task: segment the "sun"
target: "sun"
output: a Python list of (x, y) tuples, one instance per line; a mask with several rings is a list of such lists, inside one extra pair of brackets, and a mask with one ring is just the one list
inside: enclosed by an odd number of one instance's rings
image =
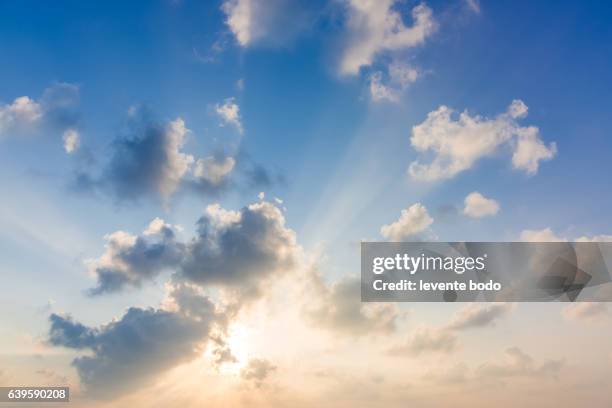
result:
[(228, 374), (238, 374), (243, 367), (247, 365), (249, 354), (249, 339), (252, 332), (244, 325), (239, 323), (234, 325), (230, 328), (226, 343), (233, 356), (235, 357), (235, 361), (223, 363), (220, 368), (220, 372)]

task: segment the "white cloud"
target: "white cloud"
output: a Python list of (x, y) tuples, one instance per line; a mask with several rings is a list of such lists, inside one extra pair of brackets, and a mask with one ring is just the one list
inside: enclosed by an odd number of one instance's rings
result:
[(536, 174), (540, 160), (550, 160), (556, 153), (556, 145), (552, 142), (548, 147), (541, 141), (537, 127), (520, 127), (516, 120), (527, 116), (527, 107), (521, 100), (514, 100), (506, 112), (499, 115), (492, 119), (485, 118), (478, 115), (472, 116), (466, 112), (460, 113), (457, 119), (453, 118), (454, 110), (442, 105), (436, 110), (429, 113), (426, 120), (412, 128), (411, 144), (417, 151), (423, 153), (431, 151), (435, 156), (429, 164), (422, 164), (418, 160), (411, 163), (408, 174), (414, 179), (421, 181), (432, 181), (449, 179), (461, 172), (470, 169), (479, 159), (495, 154), (501, 145), (508, 144), (515, 148), (512, 160), (514, 168), (526, 171), (530, 175)]
[(301, 32), (309, 26), (311, 19), (311, 14), (306, 5), (292, 0), (225, 0), (220, 7), (226, 16), (225, 22), (228, 27), (241, 47), (247, 47), (257, 44), (265, 44), (279, 46), (291, 41)]
[(234, 98), (227, 98), (222, 105), (218, 104), (215, 107), (215, 111), (222, 121), (222, 125), (229, 124), (235, 126), (239, 133), (243, 134), (243, 129), (241, 121), (240, 112), (239, 106), (235, 102)]
[(512, 159), (513, 166), (517, 169), (526, 171), (530, 176), (537, 173), (540, 161), (544, 161), (552, 159), (556, 155), (557, 149), (554, 142), (547, 147), (539, 137), (539, 130), (536, 126), (518, 129), (518, 137), (516, 149), (513, 154)]
[(211, 156), (202, 159), (198, 159), (195, 165), (194, 172), (194, 176), (204, 180), (212, 185), (216, 186), (225, 181), (234, 168), (236, 163), (234, 158), (230, 157), (226, 157), (219, 159)]
[(63, 134), (64, 148), (67, 154), (71, 154), (75, 152), (78, 148), (80, 144), (80, 136), (77, 130), (71, 129), (67, 129)]
[(246, 46), (251, 42), (254, 35), (253, 30), (252, 13), (253, 15), (253, 2), (248, 0), (231, 0), (223, 3), (222, 10), (226, 13), (227, 17), (226, 23), (234, 34), (238, 43), (242, 46)]
[(169, 197), (177, 188), (183, 177), (188, 171), (194, 160), (193, 156), (180, 151), (185, 142), (186, 136), (189, 131), (185, 126), (185, 122), (179, 118), (167, 124), (166, 128), (164, 146), (166, 157), (165, 163), (161, 163), (161, 172), (158, 187), (161, 194), (165, 197)]
[(425, 207), (419, 203), (416, 203), (406, 209), (402, 210), (400, 218), (396, 221), (390, 224), (382, 226), (380, 231), (382, 236), (388, 240), (393, 241), (401, 241), (409, 237), (425, 231), (433, 222), (433, 218), (430, 217)]
[(427, 38), (435, 31), (437, 26), (433, 18), (432, 10), (424, 4), (416, 6), (412, 10), (413, 26), (405, 26), (401, 13), (395, 9), (396, 0), (347, 0), (348, 16), (347, 24), (349, 33), (349, 38), (340, 62), (340, 73), (346, 75), (353, 75), (358, 74), (361, 67), (370, 66), (378, 55), (384, 52), (399, 51), (415, 47), (424, 43)]
[(384, 84), (382, 78), (382, 72), (379, 71), (372, 74), (369, 79), (369, 88), (372, 101), (377, 102), (387, 101), (392, 102), (397, 102), (399, 99), (399, 93), (394, 89)]
[(558, 236), (549, 228), (538, 230), (523, 230), (520, 235), (520, 240), (528, 242), (556, 242), (567, 241), (567, 239)]
[(56, 83), (45, 89), (40, 98), (34, 99), (27, 96), (21, 96), (14, 99), (12, 103), (0, 105), (0, 137), (10, 132), (16, 134), (28, 134), (42, 128), (58, 129), (68, 129), (77, 125), (79, 115), (76, 110), (79, 97), (79, 89), (76, 85), (65, 83)]
[(612, 242), (612, 235), (596, 235), (591, 237), (587, 236), (583, 236), (576, 238), (576, 242)]
[(419, 75), (418, 71), (414, 68), (408, 65), (397, 62), (393, 62), (388, 69), (388, 80), (385, 81), (382, 71), (377, 71), (371, 74), (369, 78), (369, 88), (372, 102), (380, 102), (384, 101), (393, 102), (398, 102), (403, 91), (412, 83), (416, 81)]
[(26, 96), (16, 98), (12, 103), (0, 107), (0, 135), (13, 129), (17, 128), (17, 129), (34, 124), (42, 118), (43, 112), (40, 104)]
[(464, 201), (465, 206), (463, 212), (467, 216), (475, 218), (479, 218), (494, 215), (498, 212), (500, 208), (499, 204), (496, 200), (484, 197), (481, 193), (476, 191), (467, 195)]

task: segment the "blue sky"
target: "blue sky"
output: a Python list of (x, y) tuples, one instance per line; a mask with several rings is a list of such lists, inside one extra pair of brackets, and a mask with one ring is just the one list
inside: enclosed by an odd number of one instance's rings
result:
[[(64, 2), (60, 5), (33, 1), (0, 1), (0, 179), (4, 190), (0, 210), (0, 269), (11, 288), (0, 302), (14, 314), (6, 326), (7, 350), (17, 350), (21, 331), (40, 338), (48, 330), (46, 302), (53, 300), (52, 311), (79, 313), (79, 320), (97, 326), (131, 306), (156, 306), (164, 296), (167, 272), (150, 285), (105, 297), (89, 298), (85, 292), (96, 284), (83, 262), (104, 253), (104, 235), (120, 230), (138, 235), (156, 216), (183, 228), (181, 237), (190, 237), (205, 207), (216, 202), (233, 211), (256, 202), (259, 191), (276, 204), (307, 254), (325, 248), (324, 277), (332, 281), (358, 272), (357, 241), (382, 239), (381, 226), (401, 221), (400, 212), (420, 202), (433, 221), (403, 238), (510, 241), (525, 238), (524, 229), (572, 239), (612, 234), (609, 185), (612, 120), (610, 113), (612, 93), (612, 7), (605, 2), (546, 2), (428, 1), (425, 5), (412, 1), (385, 1), (360, 15), (352, 1), (274, 1), (265, 6), (254, 0), (248, 25), (230, 20), (240, 1), (217, 2), (169, 0), (146, 2)], [(547, 158), (537, 158), (535, 172), (512, 163), (520, 137), (516, 132), (487, 152), (481, 151), (465, 169), (435, 180), (418, 181), (408, 173), (411, 162), (432, 163), (436, 152), (419, 152), (411, 141), (412, 131), (443, 104), (476, 121), (501, 120), (504, 126), (535, 126)], [(188, 130), (179, 152), (192, 156), (193, 162), (169, 195), (145, 192), (133, 199), (117, 194), (109, 177), (116, 156), (123, 160), (117, 146), (127, 149), (126, 135), (139, 126), (164, 129), (180, 117)], [(350, 73), (342, 68), (352, 47), (364, 47), (370, 33), (359, 24), (382, 10), (389, 16), (400, 16), (402, 29), (419, 28), (423, 40), (403, 40), (391, 46), (376, 38), (368, 61)], [(215, 194), (199, 193), (190, 188), (198, 158), (229, 156), (237, 163)], [(18, 118), (8, 123), (10, 106), (25, 95), (44, 112), (22, 128)], [(501, 209), (472, 217), (463, 214), (465, 197), (478, 191), (488, 200), (494, 200)], [(69, 128), (79, 133), (77, 150), (67, 153), (61, 137)], [(431, 28), (419, 27), (410, 14), (429, 9)], [(90, 188), (79, 192), (74, 183), (78, 174), (91, 176)], [(528, 106), (528, 114), (505, 113), (515, 99)], [(237, 119), (218, 112), (223, 106), (239, 108)], [(403, 83), (392, 75), (395, 66), (411, 77)], [(374, 93), (377, 72), (386, 96)], [(52, 95), (58, 89), (68, 95), (69, 104)], [(256, 170), (267, 176), (267, 182), (252, 179)]]

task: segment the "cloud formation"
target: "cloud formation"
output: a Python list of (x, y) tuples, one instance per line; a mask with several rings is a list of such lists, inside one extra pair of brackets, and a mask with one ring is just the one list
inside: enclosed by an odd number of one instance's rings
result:
[(370, 97), (373, 102), (399, 102), (402, 94), (408, 87), (418, 79), (420, 75), (418, 70), (411, 66), (401, 62), (395, 61), (389, 65), (387, 75), (382, 71), (376, 71), (369, 75), (369, 85)]
[(80, 143), (80, 135), (78, 131), (74, 129), (67, 129), (63, 134), (64, 149), (66, 153), (71, 154), (75, 153), (79, 147)]
[(265, 359), (255, 358), (251, 358), (248, 362), (246, 366), (240, 371), (240, 377), (246, 381), (252, 381), (256, 387), (261, 387), (266, 379), (275, 371), (276, 371), (277, 367)]
[(0, 135), (8, 132), (13, 129), (23, 128), (35, 124), (42, 118), (43, 114), (41, 105), (27, 96), (17, 97), (12, 103), (0, 107)]
[(294, 232), (285, 226), (285, 219), (280, 209), (270, 202), (262, 201), (244, 207), (239, 211), (226, 210), (218, 205), (208, 205), (204, 215), (197, 221), (197, 234), (186, 246), (185, 257), (181, 263), (178, 275), (182, 278), (200, 285), (217, 285), (239, 291), (243, 296), (258, 295), (261, 282), (272, 276), (291, 270), (295, 265), (299, 250)]
[(88, 261), (90, 272), (97, 278), (97, 285), (88, 293), (95, 295), (119, 291), (127, 286), (140, 287), (143, 283), (151, 281), (165, 270), (172, 270), (180, 264), (185, 252), (185, 246), (176, 240), (176, 227), (166, 223), (159, 218), (155, 218), (144, 232), (139, 237), (123, 231), (117, 231), (105, 236), (107, 242), (104, 254), (97, 259)]
[(42, 129), (61, 132), (70, 128), (76, 129), (80, 118), (77, 109), (79, 98), (79, 89), (77, 85), (66, 83), (56, 83), (46, 89), (38, 100), (27, 96), (16, 97), (11, 103), (0, 104), (0, 137), (7, 135), (31, 134)]
[(312, 287), (314, 288), (313, 295), (305, 309), (306, 318), (315, 326), (326, 329), (341, 335), (358, 336), (372, 335), (390, 333), (395, 330), (399, 314), (396, 308), (392, 305), (361, 302), (361, 286), (359, 278), (346, 277), (339, 281), (330, 285), (326, 284), (316, 271), (312, 271), (310, 275)]
[(221, 157), (210, 156), (205, 158), (197, 160), (194, 170), (194, 177), (198, 180), (202, 181), (212, 186), (218, 186), (225, 182), (235, 166), (236, 162), (234, 158), (229, 156)]
[(52, 314), (50, 320), (49, 342), (53, 345), (80, 350), (86, 350), (89, 354), (75, 358), (72, 363), (77, 370), (82, 384), (89, 395), (95, 398), (108, 399), (133, 391), (135, 388), (149, 384), (162, 372), (200, 356), (217, 317), (214, 304), (203, 297), (201, 301), (205, 307), (201, 307), (196, 315), (181, 312), (150, 308), (144, 309), (133, 307), (128, 309), (120, 319), (96, 328), (88, 327), (74, 321), (69, 317)]
[(269, 277), (289, 271), (293, 268), (297, 260), (299, 250), (294, 232), (286, 227), (283, 213), (273, 204), (263, 200), (236, 211), (226, 210), (217, 204), (209, 205), (204, 214), (197, 222), (197, 235), (188, 242), (179, 242), (176, 237), (176, 227), (168, 224), (159, 218), (155, 219), (141, 235), (135, 236), (123, 231), (118, 231), (108, 235), (105, 253), (99, 258), (90, 262), (90, 267), (97, 280), (97, 286), (91, 290), (92, 295), (118, 291), (127, 287), (138, 287), (156, 277), (165, 270), (174, 271), (174, 280), (185, 281), (205, 286), (209, 285), (218, 286), (238, 292), (245, 297), (258, 295), (261, 283)]
[(284, 45), (292, 41), (311, 24), (313, 15), (311, 2), (298, 0), (225, 0), (222, 4), (221, 8), (226, 17), (225, 22), (240, 46), (245, 48), (255, 45), (279, 46)]
[(182, 152), (188, 131), (181, 117), (164, 124), (148, 120), (132, 122), (129, 133), (115, 140), (110, 162), (105, 171), (102, 181), (112, 190), (116, 197), (133, 199), (145, 194), (158, 194), (165, 199), (169, 198), (177, 189), (182, 179), (188, 172), (194, 160), (194, 156)]
[(376, 57), (388, 52), (396, 52), (412, 48), (422, 44), (436, 29), (437, 25), (433, 18), (432, 10), (423, 3), (413, 8), (411, 14), (413, 22), (413, 26), (406, 26), (401, 14), (395, 7), (398, 2), (394, 0), (373, 1), (363, 0), (347, 0), (345, 4), (348, 12), (348, 19), (346, 23), (348, 34), (347, 42), (340, 61), (340, 73), (344, 75), (355, 75), (359, 73), (360, 68), (372, 65)]
[(458, 311), (446, 328), (450, 330), (458, 330), (458, 331), (475, 328), (479, 328), (493, 326), (497, 320), (508, 315), (512, 309), (512, 305), (508, 303), (494, 303), (485, 305), (471, 304)]
[(416, 203), (406, 209), (402, 210), (400, 217), (398, 220), (390, 224), (382, 226), (380, 232), (383, 237), (390, 241), (401, 241), (425, 231), (433, 222), (433, 218), (430, 217), (426, 208), (421, 203)]
[(239, 133), (242, 134), (244, 130), (242, 125), (239, 105), (236, 103), (234, 98), (227, 98), (223, 104), (215, 104), (215, 111), (221, 120), (221, 126), (228, 125), (234, 126)]
[(500, 208), (499, 204), (496, 200), (484, 197), (481, 193), (474, 191), (466, 196), (464, 203), (464, 208), (463, 213), (468, 216), (474, 218), (480, 218), (497, 214)]
[(536, 126), (523, 127), (518, 124), (518, 120), (527, 116), (527, 106), (520, 100), (514, 100), (505, 112), (492, 119), (471, 115), (467, 112), (462, 112), (456, 120), (453, 116), (455, 111), (445, 106), (441, 106), (436, 110), (429, 113), (426, 120), (412, 128), (411, 145), (420, 153), (432, 152), (434, 158), (430, 163), (424, 164), (417, 160), (410, 164), (408, 172), (412, 179), (420, 181), (433, 181), (449, 179), (474, 166), (480, 159), (494, 155), (503, 144), (513, 149), (512, 163), (514, 168), (526, 172), (529, 176), (537, 173), (540, 162), (552, 159), (556, 155), (557, 148), (554, 142), (547, 146), (540, 138), (540, 131)]
[(540, 230), (523, 230), (520, 235), (520, 240), (527, 242), (559, 242), (567, 240), (558, 236), (553, 232), (551, 228), (545, 228)]
[(457, 336), (451, 331), (445, 329), (422, 327), (416, 329), (405, 344), (393, 347), (388, 350), (388, 354), (393, 355), (398, 355), (417, 356), (423, 354), (440, 353), (447, 354), (456, 350), (457, 346)]

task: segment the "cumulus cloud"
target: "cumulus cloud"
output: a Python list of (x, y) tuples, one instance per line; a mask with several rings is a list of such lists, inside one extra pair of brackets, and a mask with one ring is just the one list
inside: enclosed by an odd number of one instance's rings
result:
[(557, 242), (566, 241), (566, 239), (558, 236), (553, 232), (551, 228), (545, 228), (540, 230), (523, 230), (520, 235), (520, 240), (527, 242)]
[(550, 359), (538, 364), (533, 358), (525, 353), (517, 347), (507, 348), (503, 359), (498, 362), (487, 362), (478, 367), (476, 371), (476, 375), (489, 380), (502, 379), (517, 377), (556, 377), (564, 365), (564, 360), (554, 360)]
[(537, 173), (540, 161), (546, 161), (552, 159), (556, 153), (556, 145), (553, 143), (548, 146), (546, 146), (539, 136), (539, 129), (531, 126), (530, 127), (518, 129), (517, 133), (518, 137), (516, 148), (513, 154), (512, 159), (513, 166), (517, 169), (524, 170), (527, 174), (532, 175)]
[(417, 203), (401, 211), (400, 219), (390, 224), (382, 226), (380, 231), (382, 236), (386, 239), (392, 241), (401, 241), (424, 231), (433, 223), (433, 218), (430, 217), (425, 207), (419, 203)]
[(315, 270), (310, 275), (314, 293), (309, 304), (305, 306), (305, 315), (312, 325), (320, 327), (342, 335), (358, 336), (391, 333), (395, 330), (399, 314), (396, 308), (391, 304), (361, 303), (361, 287), (360, 280), (352, 277), (346, 277), (339, 281), (330, 285), (326, 284)]
[(215, 111), (221, 120), (221, 126), (228, 124), (235, 127), (239, 133), (243, 134), (243, 129), (241, 121), (240, 110), (239, 105), (236, 103), (234, 98), (227, 98), (223, 104), (219, 104), (215, 105)]
[[(227, 154), (221, 149), (214, 153), (198, 158), (188, 152), (185, 146), (191, 133), (181, 118), (170, 121), (162, 121), (155, 119), (153, 114), (146, 109), (133, 107), (129, 109), (125, 125), (109, 146), (108, 160), (98, 165), (87, 165), (78, 169), (72, 182), (73, 189), (78, 192), (103, 194), (114, 198), (119, 202), (136, 202), (143, 198), (160, 199), (163, 204), (167, 206), (175, 195), (186, 192), (210, 196), (217, 196), (231, 188), (250, 189), (268, 187), (273, 184), (283, 182), (282, 176), (270, 173), (266, 168), (257, 163), (243, 150), (239, 150), (233, 154)], [(228, 120), (239, 119), (239, 110), (234, 111), (236, 116), (231, 116), (232, 108), (227, 109)], [(73, 136), (66, 134), (66, 148), (72, 148)]]
[(42, 109), (39, 103), (31, 99), (27, 96), (17, 97), (12, 103), (0, 107), (0, 135), (5, 133), (14, 128), (20, 128), (32, 125), (38, 122), (43, 117)]
[(476, 191), (467, 195), (464, 201), (465, 206), (463, 212), (467, 216), (475, 218), (480, 218), (497, 214), (500, 208), (499, 204), (496, 200), (485, 197), (480, 193)]
[(360, 68), (372, 65), (376, 57), (388, 52), (396, 52), (412, 48), (422, 44), (436, 29), (437, 25), (433, 18), (432, 10), (423, 3), (413, 8), (411, 14), (413, 22), (412, 26), (406, 26), (400, 12), (396, 8), (396, 0), (371, 1), (367, 0), (347, 0), (346, 5), (348, 16), (347, 25), (348, 39), (340, 61), (340, 73), (344, 75), (354, 75), (359, 73)]
[(80, 136), (78, 131), (74, 129), (67, 129), (63, 134), (64, 150), (69, 154), (75, 153), (80, 144)]
[(75, 358), (72, 362), (87, 393), (96, 398), (112, 398), (122, 394), (128, 393), (137, 387), (149, 384), (162, 372), (179, 365), (190, 361), (201, 355), (216, 318), (214, 305), (208, 299), (202, 299), (207, 307), (200, 308), (197, 316), (188, 315), (180, 311), (170, 311), (150, 308), (146, 309), (132, 307), (119, 319), (96, 328), (88, 327), (74, 321), (70, 317), (53, 314), (50, 317), (49, 341), (52, 345), (87, 351), (88, 354)]
[(79, 87), (73, 84), (63, 83), (57, 83), (45, 89), (40, 98), (34, 99), (28, 96), (22, 96), (15, 98), (12, 102), (0, 105), (0, 137), (6, 135), (32, 133), (42, 128), (54, 131), (62, 131), (78, 125), (79, 119), (77, 109), (79, 97)]
[(494, 155), (502, 145), (507, 145), (514, 149), (512, 159), (513, 167), (524, 171), (530, 175), (537, 173), (540, 161), (551, 160), (556, 155), (556, 145), (553, 141), (547, 147), (540, 138), (540, 133), (538, 127), (521, 127), (517, 121), (527, 115), (527, 107), (521, 100), (514, 100), (506, 111), (492, 119), (471, 115), (467, 112), (463, 112), (455, 119), (453, 110), (445, 106), (441, 106), (436, 110), (429, 113), (426, 120), (412, 128), (411, 145), (420, 153), (432, 152), (434, 156), (430, 163), (424, 164), (417, 160), (411, 163), (408, 172), (413, 179), (421, 181), (432, 181), (450, 179), (459, 173), (472, 168), (479, 159)]
[(226, 210), (217, 205), (211, 205), (207, 207), (204, 215), (197, 221), (197, 235), (187, 244), (185, 257), (180, 266), (179, 276), (187, 280), (202, 285), (219, 285), (239, 291), (244, 295), (254, 295), (258, 293), (261, 282), (273, 275), (285, 272), (293, 268), (299, 251), (294, 231), (286, 227), (283, 212), (270, 202), (261, 201), (244, 207), (239, 211)]
[(247, 381), (252, 381), (257, 387), (261, 387), (266, 379), (278, 368), (265, 359), (255, 358), (251, 358), (248, 362), (246, 366), (240, 371), (241, 378)]
[(196, 161), (193, 173), (197, 180), (213, 187), (218, 187), (226, 181), (235, 167), (236, 162), (234, 158), (229, 156), (223, 157), (208, 156), (210, 157), (203, 158)]
[(313, 16), (311, 2), (290, 0), (225, 0), (222, 4), (221, 8), (226, 17), (225, 23), (228, 27), (241, 47), (249, 47), (256, 44), (274, 46), (280, 46), (290, 42), (311, 24)]
[(606, 303), (600, 302), (582, 302), (580, 303), (573, 303), (566, 307), (563, 312), (564, 317), (569, 320), (582, 320), (591, 322), (600, 320), (609, 317), (609, 312)]
[(181, 117), (166, 123), (160, 123), (134, 113), (130, 118), (127, 133), (117, 138), (112, 145), (112, 149), (110, 161), (107, 165), (100, 180), (92, 182), (93, 186), (98, 185), (108, 189), (120, 200), (135, 199), (145, 195), (157, 195), (166, 200), (176, 191), (184, 177), (187, 175), (194, 160), (193, 156), (182, 151), (189, 131)]
[(483, 305), (471, 304), (462, 309), (457, 313), (446, 327), (448, 330), (458, 330), (458, 331), (475, 328), (493, 326), (497, 320), (508, 315), (512, 309), (512, 305), (507, 303), (496, 303), (488, 305)]
[(388, 350), (389, 355), (400, 355), (417, 356), (422, 354), (439, 353), (449, 354), (457, 349), (457, 337), (452, 331), (444, 329), (434, 328), (422, 327), (415, 330), (405, 344), (393, 347)]
[(90, 272), (97, 278), (97, 286), (90, 290), (90, 294), (95, 295), (119, 291), (127, 286), (139, 287), (144, 283), (152, 280), (165, 270), (173, 270), (182, 260), (185, 250), (185, 246), (176, 240), (176, 227), (166, 223), (159, 218), (152, 221), (144, 232), (139, 237), (123, 231), (116, 231), (106, 236), (106, 249), (103, 255), (97, 259), (88, 261)]
[(234, 291), (245, 297), (258, 295), (261, 283), (270, 277), (291, 270), (296, 263), (299, 250), (294, 232), (285, 226), (285, 220), (281, 211), (272, 203), (261, 201), (243, 208), (239, 211), (226, 210), (217, 204), (209, 205), (204, 214), (197, 222), (197, 235), (187, 243), (176, 239), (176, 228), (160, 219), (154, 219), (142, 235), (136, 236), (123, 231), (118, 231), (108, 235), (105, 253), (99, 258), (89, 262), (91, 271), (97, 279), (97, 286), (91, 290), (92, 295), (118, 291), (129, 286), (138, 287), (156, 277), (165, 270), (175, 271), (175, 279), (202, 285), (217, 285)]

